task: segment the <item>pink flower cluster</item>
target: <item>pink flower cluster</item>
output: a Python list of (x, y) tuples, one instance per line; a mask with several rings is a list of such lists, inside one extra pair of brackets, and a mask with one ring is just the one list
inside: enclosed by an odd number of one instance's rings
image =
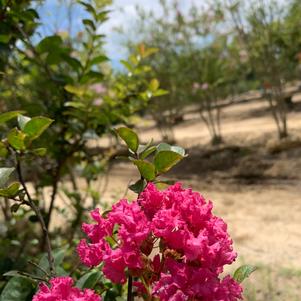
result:
[(45, 284), (40, 284), (39, 290), (35, 296), (33, 297), (33, 301), (101, 301), (101, 297), (96, 294), (93, 290), (88, 289), (80, 290), (79, 288), (73, 287), (73, 279), (69, 277), (58, 277), (50, 279), (50, 288)]
[(200, 194), (189, 189), (183, 189), (179, 183), (174, 185), (163, 191), (159, 191), (151, 182), (135, 202), (129, 203), (125, 200), (119, 201), (106, 217), (102, 217), (97, 209), (91, 214), (96, 223), (92, 224), (83, 224), (83, 230), (87, 235), (90, 241), (82, 240), (78, 246), (78, 252), (82, 262), (88, 266), (96, 266), (103, 262), (104, 266), (103, 271), (106, 277), (116, 283), (126, 283), (126, 273), (142, 278), (147, 290), (151, 287), (152, 294), (164, 301), (169, 300), (235, 301), (241, 299), (242, 287), (230, 277), (220, 278), (224, 265), (232, 263), (237, 256), (232, 247), (232, 241), (227, 232), (227, 227), (223, 220), (212, 214), (212, 203), (206, 201)]

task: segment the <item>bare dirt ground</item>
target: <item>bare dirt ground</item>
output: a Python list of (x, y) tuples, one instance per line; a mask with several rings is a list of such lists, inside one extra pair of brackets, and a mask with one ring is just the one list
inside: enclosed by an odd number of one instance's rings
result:
[[(222, 130), (225, 142), (222, 146), (213, 148), (209, 146), (210, 138), (206, 129), (196, 114), (185, 115), (185, 122), (174, 127), (177, 144), (187, 148), (189, 156), (169, 175), (174, 179), (181, 181), (185, 187), (189, 186), (200, 192), (209, 200), (213, 201), (216, 214), (220, 216), (228, 223), (229, 231), (234, 241), (234, 246), (240, 256), (233, 269), (244, 263), (255, 265), (259, 268), (246, 283), (245, 299), (252, 301), (301, 301), (301, 142), (301, 117), (300, 104), (301, 98), (299, 94), (294, 100), (296, 104), (296, 109), (288, 114), (288, 126), (293, 138), (280, 144), (277, 141), (276, 129), (273, 120), (268, 111), (266, 103), (262, 100), (228, 107), (223, 110), (223, 125)], [(109, 176), (109, 184), (103, 199), (109, 200), (117, 199), (125, 194), (125, 188), (131, 180), (138, 179), (134, 168), (124, 163), (118, 163), (113, 166)], [(140, 132), (145, 142), (151, 138), (160, 141), (160, 134), (153, 126)]]

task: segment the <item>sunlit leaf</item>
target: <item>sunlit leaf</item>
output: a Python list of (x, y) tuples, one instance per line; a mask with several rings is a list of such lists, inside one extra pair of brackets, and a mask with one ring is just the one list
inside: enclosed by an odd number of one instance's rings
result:
[(139, 140), (137, 134), (132, 130), (126, 127), (121, 127), (117, 129), (116, 130), (116, 131), (120, 138), (126, 143), (130, 150), (131, 150), (134, 152), (136, 152), (138, 148), (139, 144)]
[(85, 93), (86, 89), (85, 87), (81, 86), (66, 85), (64, 88), (66, 91), (72, 94), (74, 94), (78, 96), (82, 96)]
[(166, 172), (169, 170), (180, 161), (183, 157), (182, 155), (174, 151), (162, 150), (155, 155), (154, 162), (156, 169), (159, 173)]
[(34, 117), (29, 121), (26, 124), (23, 131), (32, 140), (38, 138), (50, 125), (53, 121), (54, 120), (44, 117), (40, 116), (38, 117)]
[(9, 111), (11, 112), (7, 112), (0, 114), (0, 124), (4, 123), (18, 116), (24, 112), (25, 111)]
[(8, 187), (0, 189), (0, 196), (5, 197), (12, 197), (16, 196), (16, 195), (18, 192), (20, 187), (20, 183), (18, 182), (13, 182), (15, 183), (11, 183)]
[(45, 148), (37, 148), (35, 149), (34, 150), (33, 148), (32, 153), (38, 156), (45, 156), (46, 152), (47, 154), (47, 149)]
[(154, 179), (156, 175), (155, 174), (155, 166), (151, 163), (146, 161), (140, 160), (133, 160), (133, 162), (137, 167), (142, 177), (147, 180), (150, 181)]
[(9, 143), (14, 149), (19, 150), (24, 150), (25, 148), (25, 141), (26, 135), (22, 132), (16, 128), (14, 128), (8, 133), (7, 138)]
[(244, 281), (243, 280), (250, 276), (257, 268), (253, 266), (247, 265), (242, 265), (242, 266), (238, 268), (235, 272), (233, 277), (236, 281), (240, 283)]
[(159, 87), (159, 81), (156, 79), (152, 79), (149, 85), (149, 87), (152, 92), (156, 91)]

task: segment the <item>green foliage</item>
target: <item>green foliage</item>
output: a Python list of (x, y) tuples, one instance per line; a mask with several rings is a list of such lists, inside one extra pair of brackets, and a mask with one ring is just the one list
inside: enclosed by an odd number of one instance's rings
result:
[(45, 117), (35, 117), (27, 121), (23, 128), (23, 132), (27, 135), (30, 140), (33, 140), (38, 138), (50, 125), (50, 124), (54, 121), (50, 119)]
[(13, 119), (23, 113), (22, 111), (10, 111), (12, 112), (7, 112), (0, 114), (0, 124), (4, 123), (12, 119)]
[[(64, 246), (73, 247), (79, 237), (81, 223), (86, 218), (84, 213), (92, 207), (99, 206), (101, 193), (99, 183), (107, 171), (111, 159), (117, 147), (112, 128), (120, 124), (130, 125), (133, 119), (145, 109), (152, 98), (164, 93), (154, 75), (148, 79), (151, 69), (146, 63), (156, 49), (147, 47), (143, 44), (133, 48), (129, 57), (123, 61), (129, 68), (128, 73), (114, 74), (104, 50), (104, 36), (98, 32), (108, 17), (110, 0), (75, 1), (67, 8), (72, 16), (72, 9), (83, 10), (82, 31), (75, 34), (71, 24), (69, 33), (54, 32), (45, 36), (40, 29), (41, 20), (36, 10), (37, 4), (33, 1), (0, 1), (1, 10), (0, 47), (0, 107), (5, 113), (0, 114), (0, 158), (1, 166), (10, 166), (15, 165), (18, 182), (9, 180), (8, 169), (1, 169), (0, 201), (4, 217), (5, 231), (0, 233), (1, 241), (0, 254), (1, 272), (15, 271), (0, 279), (4, 285), (6, 281), (10, 281), (8, 277), (17, 276), (48, 279), (52, 275), (65, 275), (73, 269), (75, 260)], [(114, 300), (121, 292), (121, 288), (107, 284), (106, 299)], [(87, 287), (99, 281), (95, 274), (88, 275), (81, 280), (82, 286)], [(138, 152), (139, 143), (125, 134), (125, 142), (131, 146), (133, 152)], [(54, 215), (65, 221), (64, 227), (50, 227)], [(94, 142), (107, 137), (111, 144), (107, 147), (94, 147)], [(147, 145), (140, 154), (145, 158), (151, 154), (151, 149)], [(26, 262), (32, 257), (35, 262), (45, 251), (41, 261), (31, 265)], [(58, 204), (58, 195), (64, 199), (65, 208)], [(51, 247), (56, 251), (52, 252), (54, 259), (50, 259)], [(75, 272), (78, 278), (85, 275)], [(49, 237), (54, 238), (49, 247)], [(55, 272), (50, 268), (53, 263)]]
[(31, 296), (33, 292), (33, 288), (32, 283), (31, 281), (25, 278), (21, 277), (12, 277), (8, 282), (2, 292), (0, 296), (0, 300), (3, 301), (29, 301)]
[(92, 270), (83, 275), (76, 283), (76, 286), (81, 289), (87, 288), (92, 289), (94, 289), (97, 284), (98, 283), (99, 283), (102, 278), (102, 274), (100, 271), (96, 270)]
[(233, 277), (236, 281), (240, 283), (242, 282), (252, 274), (257, 268), (253, 266), (246, 265), (242, 265), (244, 266), (239, 267), (235, 272), (233, 276)]
[(7, 168), (1, 167), (0, 170), (0, 187), (2, 187), (6, 184), (9, 179), (9, 178), (15, 169), (16, 168)]
[(179, 162), (183, 157), (182, 155), (176, 152), (172, 151), (167, 151), (163, 150), (165, 151), (160, 151), (155, 155), (154, 162), (157, 172), (160, 173), (166, 172)]
[(5, 197), (12, 197), (16, 196), (18, 192), (20, 187), (20, 183), (16, 182), (12, 183), (11, 183), (8, 187), (0, 189), (0, 196)]
[(121, 127), (116, 130), (118, 134), (124, 141), (127, 145), (131, 151), (136, 152), (138, 148), (139, 144), (139, 140), (137, 134), (132, 130), (126, 127)]
[(147, 161), (139, 160), (133, 160), (133, 162), (137, 167), (142, 177), (148, 181), (152, 181), (156, 177), (156, 173), (155, 166), (151, 163)]
[[(136, 166), (139, 172), (141, 177), (138, 181), (128, 187), (128, 188), (138, 194), (142, 192), (146, 186), (148, 182), (155, 182), (158, 177), (171, 169), (175, 165), (184, 158), (185, 154), (185, 150), (178, 146), (172, 146), (166, 143), (161, 143), (156, 146), (151, 144), (154, 142), (152, 141), (146, 144), (139, 144), (139, 139), (137, 134), (133, 130), (126, 127), (121, 127), (116, 129), (116, 133), (118, 134), (121, 139), (125, 141), (128, 147), (129, 153), (128, 159)], [(149, 157), (155, 152), (153, 158)]]

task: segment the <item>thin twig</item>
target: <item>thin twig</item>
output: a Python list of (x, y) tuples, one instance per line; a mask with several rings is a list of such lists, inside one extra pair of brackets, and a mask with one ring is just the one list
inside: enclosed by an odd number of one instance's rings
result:
[(54, 259), (52, 253), (51, 245), (48, 231), (46, 227), (44, 219), (39, 209), (34, 202), (31, 197), (24, 180), (23, 178), (21, 164), (20, 159), (18, 154), (16, 154), (17, 171), (19, 180), (23, 188), (28, 199), (28, 202), (30, 206), (33, 210), (38, 218), (40, 224), (45, 238), (46, 247), (47, 251), (49, 267), (51, 276), (55, 276), (55, 272)]
[(30, 260), (27, 262), (32, 265), (38, 269), (42, 272), (48, 277), (50, 276), (48, 272), (43, 268), (36, 263)]

